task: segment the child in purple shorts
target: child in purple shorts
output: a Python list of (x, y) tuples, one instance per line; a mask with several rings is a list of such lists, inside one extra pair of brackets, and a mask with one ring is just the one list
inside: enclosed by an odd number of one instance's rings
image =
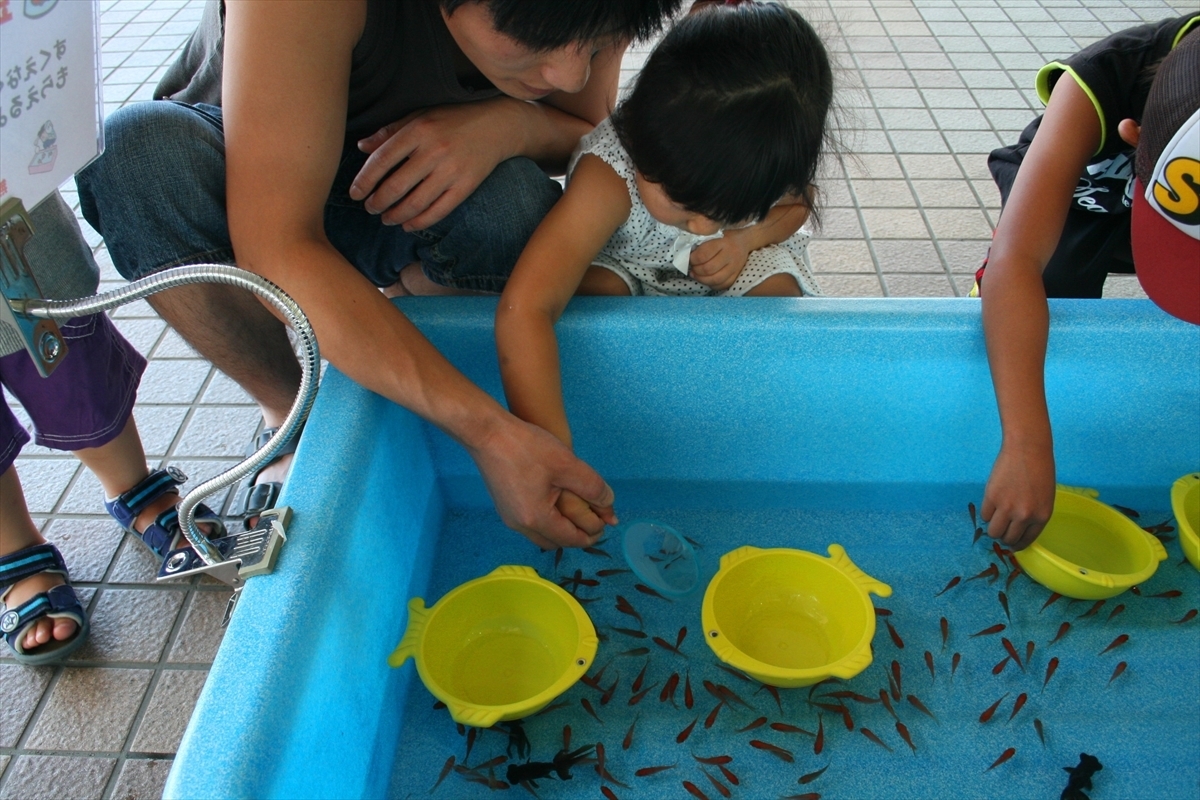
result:
[[(106, 508), (126, 532), (132, 533), (161, 558), (179, 542), (178, 485), (187, 479), (177, 469), (149, 471), (132, 411), (145, 360), (121, 335), (105, 314), (73, 319), (60, 328), (69, 348), (67, 356), (49, 378), (41, 377), (24, 349), (0, 357), (0, 383), (25, 409), (35, 425), (37, 445), (72, 452), (98, 477), (106, 496)], [(67, 568), (58, 549), (43, 538), (30, 516), (13, 461), (30, 437), (5, 403), (0, 403), (0, 630), (17, 662), (35, 665), (60, 660), (80, 646), (88, 634), (88, 620), (70, 583)], [(56, 196), (49, 212), (39, 205), (32, 215), (40, 230), (79, 236), (69, 211)], [(218, 517), (201, 505), (196, 514), (212, 535), (224, 531)], [(80, 237), (81, 258), (92, 263)]]

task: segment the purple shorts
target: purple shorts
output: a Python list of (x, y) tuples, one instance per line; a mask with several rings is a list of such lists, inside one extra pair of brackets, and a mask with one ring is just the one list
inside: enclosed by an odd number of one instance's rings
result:
[[(66, 358), (49, 378), (42, 378), (25, 350), (0, 358), (0, 383), (26, 410), (35, 425), (37, 444), (54, 449), (72, 451), (101, 446), (115, 439), (122, 431), (132, 411), (140, 378), (147, 362), (120, 333), (104, 313), (70, 320), (60, 328), (69, 348)], [(0, 405), (0, 473), (7, 471), (30, 436), (5, 403)]]

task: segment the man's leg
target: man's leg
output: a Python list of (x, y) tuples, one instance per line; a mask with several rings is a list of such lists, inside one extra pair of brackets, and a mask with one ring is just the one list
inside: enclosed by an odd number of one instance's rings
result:
[(401, 228), (382, 225), (380, 218), (364, 211), (361, 201), (351, 201), (346, 191), (367, 156), (351, 148), (345, 151), (325, 212), (325, 230), (332, 244), (373, 284), (382, 288), (386, 296), (499, 293), (532, 233), (561, 194), (561, 186), (527, 158), (514, 158), (501, 163), (462, 204), (441, 221), (424, 230), (408, 233)]
[[(156, 101), (124, 107), (105, 122), (105, 154), (77, 176), (83, 215), (105, 240), (118, 271), (131, 280), (171, 267), (202, 263), (235, 263), (226, 221), (224, 140), (219, 109), (209, 106), (191, 107), (168, 101)], [(255, 297), (239, 288), (200, 283), (151, 296), (149, 303), (198, 352), (240, 385), (261, 406), (268, 427), (281, 423), (297, 393), (301, 372), (283, 325)], [(282, 459), (266, 474), (265, 479), (283, 479), (287, 459)]]

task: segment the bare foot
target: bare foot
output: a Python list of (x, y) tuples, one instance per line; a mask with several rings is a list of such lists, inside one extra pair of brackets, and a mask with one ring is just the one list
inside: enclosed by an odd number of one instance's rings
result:
[(454, 288), (437, 284), (426, 276), (420, 263), (414, 262), (403, 268), (400, 274), (399, 282), (402, 291), (409, 295), (419, 296), (487, 295), (495, 293)]

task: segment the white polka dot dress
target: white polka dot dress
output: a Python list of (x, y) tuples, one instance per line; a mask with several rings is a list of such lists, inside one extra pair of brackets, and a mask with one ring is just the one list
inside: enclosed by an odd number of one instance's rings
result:
[(643, 204), (634, 179), (634, 165), (619, 141), (611, 121), (607, 119), (594, 130), (584, 136), (568, 167), (568, 181), (580, 157), (587, 152), (599, 157), (624, 179), (630, 195), (632, 205), (629, 217), (608, 241), (592, 263), (614, 272), (624, 280), (633, 295), (664, 296), (741, 296), (771, 276), (782, 273), (793, 275), (805, 296), (822, 294), (803, 257), (810, 236), (806, 231), (800, 230), (783, 242), (753, 251), (737, 280), (728, 290), (718, 292), (686, 275), (687, 257), (695, 246), (723, 235), (700, 236), (655, 220)]

